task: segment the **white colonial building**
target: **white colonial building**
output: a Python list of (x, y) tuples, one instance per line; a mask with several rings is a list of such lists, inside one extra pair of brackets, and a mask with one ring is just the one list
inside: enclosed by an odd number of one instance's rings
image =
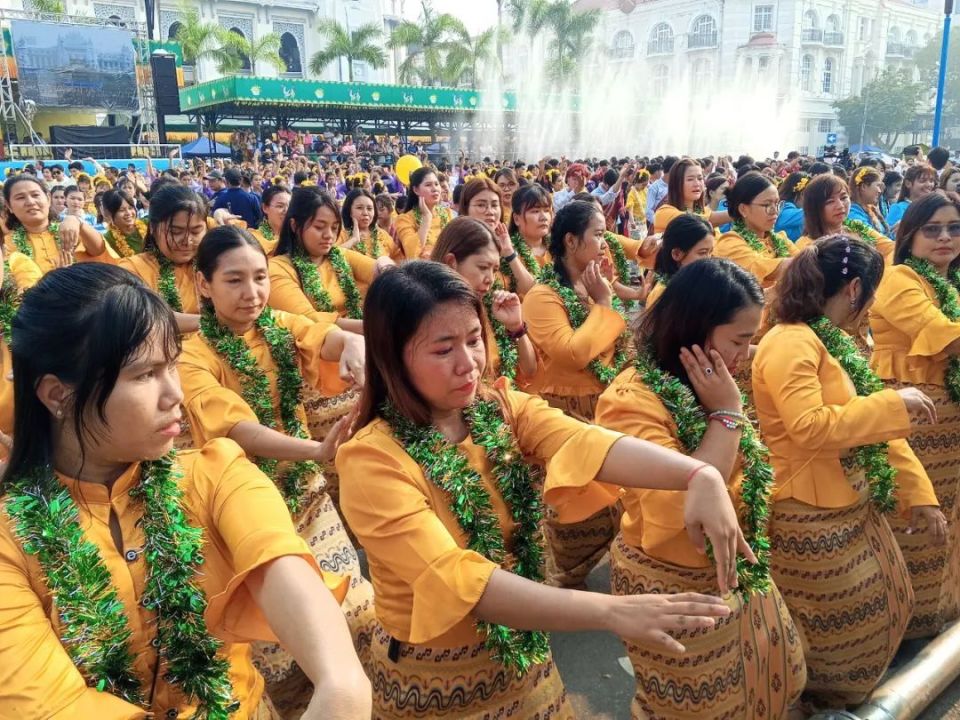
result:
[(862, 87), (887, 66), (912, 66), (912, 55), (939, 29), (943, 7), (901, 0), (577, 0), (576, 8), (603, 11), (598, 36), (605, 50), (602, 62), (635, 65), (637, 76), (647, 82), (647, 94), (651, 101), (664, 94), (673, 82), (688, 80), (696, 92), (722, 93), (726, 82), (775, 81), (780, 98), (793, 98), (799, 110), (796, 144), (798, 150), (814, 153), (823, 148), (831, 134), (838, 133), (840, 143), (844, 140), (832, 102), (861, 91)]

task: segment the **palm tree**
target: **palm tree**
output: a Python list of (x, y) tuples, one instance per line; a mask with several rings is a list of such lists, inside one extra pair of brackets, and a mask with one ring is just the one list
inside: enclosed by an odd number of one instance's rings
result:
[(184, 65), (196, 65), (198, 61), (208, 57), (215, 57), (220, 47), (219, 34), (220, 26), (213, 22), (202, 22), (198, 10), (183, 8), (180, 23), (174, 39), (181, 44)]
[(287, 66), (279, 53), (282, 42), (280, 34), (274, 32), (268, 33), (254, 40), (250, 40), (241, 34), (218, 26), (217, 33), (221, 46), (215, 53), (219, 72), (224, 75), (233, 74), (249, 68), (251, 75), (257, 75), (257, 62), (263, 62), (273, 66), (281, 73), (287, 71)]
[(381, 30), (377, 23), (368, 23), (349, 32), (333, 18), (326, 18), (318, 24), (318, 33), (327, 40), (326, 47), (313, 55), (310, 62), (310, 71), (319, 76), (329, 64), (342, 57), (347, 57), (348, 74), (349, 82), (354, 80), (353, 65), (355, 61), (363, 62), (375, 69), (386, 67), (388, 58), (382, 47), (373, 41), (380, 36)]
[(25, 9), (42, 14), (61, 15), (66, 11), (62, 0), (30, 0), (26, 5)]
[(412, 83), (418, 80), (424, 85), (437, 85), (443, 81), (447, 54), (470, 38), (463, 23), (457, 18), (449, 14), (436, 12), (427, 0), (422, 0), (422, 16), (417, 22), (405, 21), (399, 24), (393, 31), (387, 45), (392, 49), (407, 48), (408, 54), (398, 68), (398, 77), (401, 83)]
[(443, 84), (456, 87), (467, 76), (474, 87), (478, 86), (484, 74), (481, 69), (486, 70), (490, 65), (499, 66), (497, 55), (500, 45), (499, 41), (501, 34), (498, 27), (489, 29), (472, 38), (468, 37), (463, 39), (456, 45), (450, 48), (446, 55), (442, 77)]
[(554, 80), (561, 84), (568, 80), (574, 71), (578, 62), (588, 51), (592, 41), (591, 34), (599, 22), (601, 13), (597, 10), (578, 12), (565, 0), (532, 0), (526, 10), (526, 24), (529, 33), (532, 37), (547, 29), (553, 36), (548, 45), (548, 51), (554, 58), (554, 62), (550, 64), (550, 71)]

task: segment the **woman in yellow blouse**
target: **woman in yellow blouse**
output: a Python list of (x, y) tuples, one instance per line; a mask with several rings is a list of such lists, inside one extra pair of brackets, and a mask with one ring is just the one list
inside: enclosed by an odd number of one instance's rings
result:
[[(625, 315), (603, 273), (613, 271), (604, 253), (605, 221), (595, 204), (574, 200), (560, 209), (553, 223), (550, 248), (553, 264), (542, 271), (539, 283), (525, 296), (523, 310), (531, 337), (543, 364), (530, 387), (552, 406), (581, 421), (592, 422), (598, 397), (627, 361), (630, 345)], [(545, 527), (549, 542), (548, 579), (553, 585), (580, 586), (590, 571), (604, 555), (616, 532), (618, 520), (616, 508), (605, 508), (578, 524), (560, 523), (555, 515), (549, 515)]]
[(634, 178), (629, 192), (627, 197), (626, 208), (630, 215), (634, 227), (641, 227), (646, 228), (646, 213), (649, 181), (650, 175), (648, 171), (644, 169), (637, 172)]
[[(549, 236), (554, 213), (552, 199), (549, 193), (536, 183), (519, 188), (513, 195), (511, 217), (508, 228), (511, 246), (518, 256), (531, 280), (535, 281), (543, 267), (553, 262), (549, 250)], [(504, 276), (507, 289), (518, 294), (522, 297), (533, 287), (533, 282), (528, 283), (524, 275), (516, 276), (512, 273), (513, 263), (509, 263), (506, 268), (501, 261), (501, 271)]]
[(104, 260), (107, 251), (103, 239), (95, 229), (74, 216), (67, 216), (59, 222), (51, 215), (49, 193), (45, 185), (33, 175), (24, 173), (7, 180), (3, 187), (4, 219), (8, 232), (5, 245), (7, 252), (18, 251), (34, 261), (44, 274), (57, 267), (67, 266), (75, 262)]
[[(760, 325), (764, 295), (754, 276), (727, 260), (705, 259), (678, 271), (655, 308), (644, 315), (637, 342), (638, 363), (621, 373), (599, 398), (595, 423), (710, 463), (725, 476), (732, 500), (740, 509), (744, 533), (760, 558), (764, 556), (769, 493), (773, 481), (767, 455), (747, 417), (753, 410), (742, 406), (741, 392), (733, 378), (738, 365), (749, 362), (750, 341)], [(806, 678), (800, 638), (778, 591), (764, 568), (741, 573), (741, 593), (726, 597), (733, 613), (727, 623), (683, 637), (690, 659), (681, 664), (652, 645), (626, 642), (637, 680), (633, 718), (661, 717), (676, 720), (735, 718), (785, 719), (792, 705), (798, 701)], [(620, 531), (611, 549), (611, 592), (620, 595), (647, 592), (709, 592), (715, 581), (711, 563), (688, 538), (684, 516), (684, 493), (631, 489), (621, 498), (624, 508)], [(709, 704), (703, 703), (700, 690), (705, 677), (712, 678), (713, 690)]]
[(250, 230), (251, 234), (258, 240), (269, 258), (273, 255), (278, 244), (283, 222), (291, 200), (290, 189), (284, 185), (272, 185), (263, 192), (261, 199), (263, 214), (263, 220), (258, 228)]
[(876, 250), (855, 239), (837, 235), (819, 241), (796, 257), (779, 281), (775, 314), (780, 323), (764, 336), (754, 357), (752, 374), (755, 406), (763, 437), (769, 449), (776, 480), (770, 524), (772, 574), (803, 637), (808, 673), (807, 689), (814, 701), (833, 707), (860, 703), (879, 681), (900, 644), (915, 600), (903, 558), (884, 513), (905, 513), (915, 528), (925, 522), (937, 542), (944, 542), (946, 526), (929, 478), (905, 441), (917, 416), (936, 417), (931, 400), (914, 388), (884, 390), (847, 333), (859, 327), (883, 274), (883, 259)]
[[(734, 582), (734, 547), (751, 556), (740, 535), (723, 482), (714, 468), (649, 444), (570, 419), (538, 398), (511, 390), (504, 379), (491, 388), (479, 384), (485, 369), (481, 301), (457, 274), (438, 263), (410, 262), (377, 278), (368, 293), (370, 363), (358, 431), (338, 452), (344, 514), (366, 550), (376, 595), (378, 625), (373, 646), (373, 676), (378, 678), (373, 717), (383, 720), (402, 718), (573, 717), (543, 634), (523, 631), (586, 629), (604, 625), (622, 636), (681, 650), (666, 633), (677, 627), (712, 627), (713, 618), (653, 618), (648, 611), (651, 595), (622, 597), (556, 590), (539, 584), (542, 577), (540, 530), (542, 466), (546, 466), (546, 495), (568, 519), (578, 519), (582, 503), (613, 502), (622, 484), (681, 489), (691, 472), (686, 517), (697, 538), (703, 518), (722, 526), (725, 539), (710, 537), (721, 553), (719, 583), (724, 590)], [(714, 598), (687, 594), (682, 612), (702, 616), (729, 614)], [(660, 594), (655, 601), (669, 614), (676, 597)]]
[(803, 194), (804, 224), (804, 234), (797, 242), (797, 249), (803, 249), (814, 241), (827, 236), (843, 233), (856, 237), (879, 251), (888, 265), (892, 262), (894, 242), (861, 221), (850, 219), (851, 199), (847, 182), (831, 173), (816, 176), (808, 185)]
[(342, 206), (342, 227), (337, 245), (345, 249), (350, 249), (375, 259), (385, 256), (393, 258), (400, 257), (393, 240), (388, 233), (382, 231), (376, 221), (375, 197), (370, 191), (362, 189), (354, 189), (344, 198)]
[[(372, 619), (372, 590), (360, 574), (359, 560), (327, 491), (319, 466), (330, 460), (347, 420), (341, 419), (320, 443), (307, 435), (307, 417), (299, 396), (303, 385), (319, 385), (321, 360), (338, 361), (347, 375), (362, 383), (363, 339), (325, 323), (267, 308), (270, 285), (266, 258), (259, 243), (244, 230), (227, 225), (207, 233), (197, 253), (197, 281), (204, 300), (200, 332), (186, 340), (179, 367), (184, 389), (184, 407), (197, 448), (218, 437), (229, 437), (261, 465), (277, 485), (292, 513), (297, 530), (308, 543), (321, 566), (352, 575), (351, 585), (343, 606), (361, 660), (367, 657)], [(291, 690), (303, 687), (302, 678), (289, 657), (272, 647), (257, 646), (257, 664), (268, 680), (268, 691), (275, 703), (292, 712), (304, 700)]]
[(207, 205), (202, 196), (181, 185), (167, 185), (152, 194), (150, 208), (150, 223), (143, 253), (119, 260), (119, 266), (133, 273), (163, 298), (174, 312), (180, 332), (184, 334), (195, 332), (199, 327), (200, 304), (197, 292), (193, 265), (199, 243), (207, 230)]
[(0, 716), (22, 718), (119, 718), (225, 716), (235, 703), (234, 719), (278, 719), (263, 696), (263, 680), (250, 662), (250, 641), (281, 641), (316, 685), (305, 718), (369, 718), (371, 692), (331, 589), (342, 597), (344, 580), (322, 575), (308, 547), (295, 533), (283, 501), (272, 484), (230, 440), (218, 440), (199, 450), (178, 455), (170, 450), (179, 429), (181, 391), (177, 375), (178, 331), (169, 308), (136, 278), (110, 265), (86, 264), (50, 273), (25, 297), (14, 323), (18, 437), (0, 489), (4, 509), (0, 520)]
[(123, 191), (115, 190), (109, 190), (101, 197), (101, 206), (103, 210), (104, 218), (107, 223), (107, 229), (103, 237), (109, 248), (118, 258), (130, 257), (143, 251), (148, 228), (146, 221), (138, 219), (135, 202), (129, 194)]
[(698, 260), (713, 256), (716, 237), (712, 227), (703, 218), (688, 213), (679, 216), (669, 223), (662, 237), (662, 243), (657, 252), (653, 273), (656, 283), (647, 295), (645, 309), (650, 310), (663, 293), (674, 275), (682, 268)]
[(671, 220), (686, 211), (702, 216), (715, 227), (731, 221), (727, 212), (713, 211), (705, 202), (705, 187), (702, 167), (697, 160), (690, 158), (682, 158), (671, 169), (668, 182), (668, 193), (663, 203), (656, 209), (654, 216), (654, 233), (662, 233)]
[(527, 334), (526, 324), (523, 320), (521, 300), (518, 295), (504, 290), (497, 277), (500, 258), (499, 250), (493, 234), (487, 225), (470, 217), (458, 217), (445, 228), (434, 247), (432, 259), (447, 265), (457, 272), (474, 290), (483, 301), (484, 313), (484, 341), (487, 355), (486, 368), (491, 379), (503, 376), (522, 387), (526, 387), (538, 371), (537, 352)]
[(520, 181), (515, 170), (511, 168), (502, 168), (493, 175), (493, 181), (497, 186), (500, 192), (504, 215), (503, 222), (509, 225), (512, 215), (512, 202), (514, 194), (520, 189)]
[(870, 364), (887, 386), (896, 389), (914, 385), (932, 399), (937, 410), (937, 423), (915, 426), (908, 441), (930, 477), (948, 523), (949, 540), (946, 545), (934, 546), (921, 537), (908, 532), (909, 524), (899, 520), (890, 521), (910, 570), (917, 602), (907, 634), (908, 638), (936, 635), (944, 624), (960, 617), (960, 520), (957, 499), (960, 488), (960, 403), (958, 365), (960, 361), (960, 307), (953, 273), (960, 264), (960, 205), (934, 192), (912, 203), (899, 223), (895, 264), (887, 270), (869, 314), (875, 345)]
[(760, 173), (753, 171), (742, 175), (727, 193), (730, 217), (734, 222), (731, 231), (723, 234), (716, 242), (715, 256), (728, 258), (753, 274), (765, 289), (774, 286), (793, 256), (797, 254), (797, 249), (783, 233), (773, 231), (781, 205), (779, 193), (771, 181)]
[(451, 219), (451, 212), (441, 205), (441, 186), (436, 172), (431, 167), (421, 167), (410, 174), (410, 182), (403, 211), (396, 220), (395, 226), (396, 240), (402, 249), (404, 257), (408, 260), (428, 258), (439, 234)]
[(42, 276), (40, 269), (32, 260), (22, 253), (14, 252), (7, 254), (0, 251), (0, 330), (0, 436), (3, 440), (0, 444), (0, 460), (7, 456), (6, 446), (13, 436), (14, 392), (12, 378), (7, 378), (12, 371), (12, 359), (10, 355), (11, 329), (12, 318), (20, 304), (23, 292), (36, 284)]

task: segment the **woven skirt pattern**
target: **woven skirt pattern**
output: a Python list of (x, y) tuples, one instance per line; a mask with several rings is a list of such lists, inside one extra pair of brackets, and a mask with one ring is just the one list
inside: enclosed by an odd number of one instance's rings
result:
[(374, 720), (393, 720), (447, 718), (454, 720), (574, 720), (575, 716), (567, 700), (562, 682), (552, 659), (533, 667), (522, 679), (492, 660), (482, 643), (454, 648), (434, 648), (401, 643), (396, 663), (388, 657), (390, 636), (378, 625), (375, 629), (372, 649), (373, 669), (371, 675), (373, 690)]
[[(546, 541), (545, 578), (548, 584), (563, 587), (580, 587), (584, 585), (587, 577), (607, 552), (613, 539), (619, 530), (620, 512), (617, 507), (606, 508), (583, 521), (565, 524), (558, 521), (555, 511), (548, 506), (544, 513), (544, 530)], [(552, 407), (559, 409), (569, 416), (587, 423), (593, 423), (598, 395), (578, 396), (564, 396), (541, 394), (542, 398)]]
[(808, 672), (807, 692), (812, 701), (837, 707), (861, 702), (880, 680), (900, 644), (913, 609), (914, 597), (905, 563), (886, 519), (879, 515), (867, 499), (867, 485), (862, 471), (850, 471), (846, 477), (861, 496), (857, 503), (843, 508), (825, 509), (790, 500), (773, 503), (770, 525), (772, 575), (802, 636)]
[[(928, 534), (922, 530), (914, 534), (907, 534), (910, 523), (900, 517), (890, 517), (889, 521), (907, 564), (916, 598), (915, 608), (906, 634), (907, 638), (931, 637), (937, 634), (945, 624), (960, 616), (960, 518), (958, 514), (958, 489), (960, 485), (960, 407), (950, 399), (945, 387), (924, 384), (915, 386), (934, 400), (938, 423), (915, 426), (908, 442), (927, 472), (948, 525), (947, 544), (939, 546), (932, 543)], [(898, 389), (905, 386), (898, 383), (888, 383), (888, 387)]]
[[(341, 607), (350, 629), (356, 651), (365, 670), (369, 671), (371, 638), (375, 621), (372, 585), (362, 576), (358, 555), (347, 537), (342, 521), (329, 496), (323, 489), (323, 477), (317, 474), (310, 483), (310, 490), (304, 501), (304, 509), (293, 519), (299, 535), (305, 539), (322, 570), (335, 574), (350, 576), (350, 587)], [(313, 692), (313, 686), (288, 652), (276, 644), (253, 643), (254, 664), (265, 677), (267, 694), (284, 718), (297, 718), (306, 709)]]
[[(806, 680), (806, 670), (800, 636), (776, 587), (765, 595), (753, 595), (746, 601), (736, 594), (727, 596), (727, 603), (733, 613), (709, 630), (685, 631), (675, 635), (688, 651), (683, 655), (675, 655), (660, 648), (624, 641), (635, 672), (637, 686), (631, 713), (634, 720), (775, 720), (786, 717), (790, 707), (798, 701)], [(693, 592), (716, 594), (717, 580), (714, 568), (687, 568), (665, 563), (650, 557), (618, 535), (611, 549), (611, 586), (614, 595), (655, 594)]]
[[(359, 390), (351, 389), (333, 397), (325, 397), (304, 383), (302, 398), (308, 421), (308, 431), (311, 438), (317, 441), (323, 441), (336, 422), (350, 413), (359, 401)], [(326, 489), (338, 511), (340, 510), (339, 497), (339, 476), (332, 462), (324, 468), (324, 476), (326, 480)], [(355, 540), (351, 534), (351, 539)]]

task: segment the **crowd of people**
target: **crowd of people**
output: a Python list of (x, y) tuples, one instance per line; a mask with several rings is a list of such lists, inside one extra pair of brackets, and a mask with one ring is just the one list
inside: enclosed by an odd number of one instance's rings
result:
[[(622, 638), (637, 680), (631, 715), (645, 719), (800, 718), (861, 703), (881, 680), (903, 639), (933, 637), (960, 615), (960, 176), (944, 149), (908, 153), (892, 168), (869, 156), (848, 168), (792, 153), (783, 158), (545, 158), (535, 163), (460, 159), (414, 169), (256, 150), (225, 161), (194, 161), (161, 171), (36, 162), (9, 174), (4, 183), (0, 321), (0, 717), (401, 719), (574, 718), (548, 642), (552, 631), (607, 630)], [(612, 568), (609, 593), (588, 592), (584, 580), (605, 557)]]

